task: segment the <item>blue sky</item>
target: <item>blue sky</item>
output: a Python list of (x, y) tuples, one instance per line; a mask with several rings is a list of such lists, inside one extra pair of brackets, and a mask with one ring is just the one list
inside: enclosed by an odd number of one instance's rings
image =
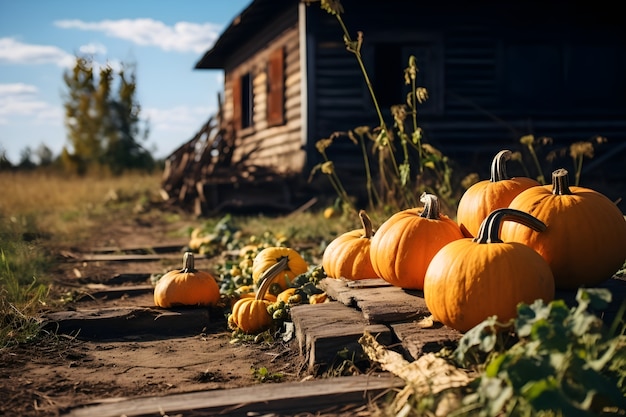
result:
[(253, 0), (184, 0), (180, 1), (150, 0), (114, 0), (100, 1), (78, 0), (0, 0), (0, 152), (4, 151), (11, 162), (18, 163), (22, 152), (28, 146), (35, 152), (43, 143), (57, 155), (67, 143), (63, 112), (63, 94), (67, 91), (63, 79), (64, 72), (72, 68), (77, 54), (93, 56), (95, 64), (117, 66), (121, 63), (136, 63), (137, 100), (141, 106), (142, 119), (149, 119), (150, 137), (144, 144), (158, 158), (164, 157), (193, 136), (217, 109), (217, 94), (222, 91), (223, 73), (217, 70), (195, 70), (194, 65), (228, 25)]

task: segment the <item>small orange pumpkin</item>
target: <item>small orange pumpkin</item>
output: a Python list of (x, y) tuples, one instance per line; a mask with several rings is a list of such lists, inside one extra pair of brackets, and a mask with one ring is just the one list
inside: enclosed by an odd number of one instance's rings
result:
[(361, 229), (354, 230), (344, 233), (336, 238), (328, 245), (324, 251), (322, 259), (322, 266), (327, 276), (333, 278), (344, 278), (350, 280), (358, 280), (372, 278), (378, 278), (372, 266), (370, 255), (370, 247), (371, 239), (374, 233), (371, 220), (365, 211), (361, 209), (359, 216), (362, 225)]
[(231, 328), (240, 330), (245, 333), (252, 334), (259, 333), (271, 327), (273, 323), (272, 317), (268, 311), (268, 307), (273, 303), (266, 298), (266, 294), (274, 279), (286, 270), (288, 263), (288, 258), (283, 258), (268, 269), (259, 279), (259, 287), (254, 298), (250, 297), (244, 297), (239, 299), (233, 306), (230, 314), (228, 318), (228, 323)]
[(536, 180), (526, 177), (519, 177), (509, 178), (506, 171), (506, 162), (511, 156), (511, 150), (502, 150), (496, 154), (492, 161), (490, 175), (490, 179), (477, 182), (467, 189), (460, 199), (457, 210), (457, 222), (462, 228), (467, 230), (471, 236), (476, 236), (483, 220), (495, 209), (508, 207), (511, 201), (521, 192), (529, 188), (541, 185)]
[(282, 290), (287, 289), (294, 278), (308, 270), (308, 264), (296, 250), (286, 247), (267, 247), (260, 251), (254, 258), (252, 268), (252, 275), (254, 283), (258, 287), (261, 276), (270, 268), (283, 259), (287, 259), (287, 263), (280, 277), (273, 281), (280, 286)]
[(441, 213), (438, 199), (435, 195), (426, 193), (421, 196), (421, 200), (424, 204), (423, 210), (415, 209), (409, 209), (398, 212), (393, 215), (382, 224), (372, 238), (370, 246), (370, 255), (373, 268), (378, 276), (393, 285), (407, 289), (423, 289), (425, 272), (433, 256), (445, 245), (450, 242), (465, 237), (457, 223), (445, 215)]
[(497, 316), (499, 321), (504, 323), (517, 316), (517, 305), (521, 303), (532, 304), (537, 298), (549, 303), (554, 297), (555, 289), (554, 278), (550, 268), (543, 258), (528, 246), (515, 242), (503, 242), (498, 235), (502, 221), (509, 219), (539, 231), (545, 230), (545, 224), (524, 212), (505, 208), (495, 210), (484, 220), (476, 237), (457, 240), (445, 245), (433, 258), (425, 274), (424, 287), (424, 300), (434, 319), (454, 329), (465, 332), (491, 316)]
[(154, 293), (154, 301), (156, 306), (167, 308), (178, 306), (213, 306), (217, 304), (220, 299), (220, 290), (214, 277), (210, 273), (195, 269), (194, 264), (194, 257), (192, 252), (185, 252), (183, 256), (183, 269), (170, 271), (161, 277), (155, 286)]
[(564, 169), (557, 169), (552, 174), (552, 185), (531, 188), (521, 193), (511, 202), (510, 207), (527, 212), (547, 224), (547, 231), (540, 233), (521, 227), (514, 223), (505, 223), (500, 234), (505, 241), (515, 241), (528, 245), (539, 253), (552, 268), (557, 289), (573, 289), (583, 286), (593, 286), (608, 280), (623, 265), (626, 258), (626, 222), (623, 215), (616, 205), (601, 193), (585, 187), (569, 186), (568, 171)]

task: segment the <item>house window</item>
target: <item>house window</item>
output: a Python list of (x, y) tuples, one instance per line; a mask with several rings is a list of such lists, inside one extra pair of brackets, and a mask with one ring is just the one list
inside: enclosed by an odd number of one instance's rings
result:
[(242, 111), (241, 118), (241, 128), (244, 129), (253, 125), (253, 95), (252, 78), (250, 73), (245, 73), (241, 78), (241, 107)]
[(235, 76), (233, 80), (232, 90), (233, 100), (233, 120), (235, 128), (242, 129), (252, 126), (253, 122), (253, 98), (252, 77), (250, 73), (247, 73), (241, 76)]
[(284, 124), (284, 83), (284, 50), (282, 47), (273, 51), (270, 55), (268, 65), (267, 106), (267, 120), (268, 126), (275, 126)]
[(417, 75), (416, 87), (423, 87), (427, 89), (430, 98), (423, 103), (418, 105), (418, 112), (423, 113), (434, 114), (442, 112), (443, 79), (441, 69), (442, 65), (436, 51), (436, 45), (432, 43), (415, 43), (411, 44), (403, 43), (377, 43), (374, 48), (374, 74), (373, 87), (379, 104), (383, 110), (388, 110), (391, 106), (406, 103), (407, 94), (412, 86), (405, 84), (404, 71), (408, 66), (410, 56), (415, 56), (419, 71)]

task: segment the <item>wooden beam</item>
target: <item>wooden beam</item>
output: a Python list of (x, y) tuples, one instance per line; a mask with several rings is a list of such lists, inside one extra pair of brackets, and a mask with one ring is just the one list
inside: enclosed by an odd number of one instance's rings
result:
[(65, 417), (117, 417), (122, 416), (133, 417), (175, 415), (194, 416), (218, 415), (239, 416), (262, 415), (268, 413), (289, 413), (308, 412), (314, 414), (329, 408), (336, 410), (343, 405), (363, 406), (373, 401), (383, 393), (404, 387), (404, 381), (389, 374), (373, 374), (344, 377), (338, 377), (293, 383), (269, 383), (234, 389), (203, 391), (188, 393), (138, 398), (123, 398), (104, 400), (102, 404), (89, 405), (71, 410)]

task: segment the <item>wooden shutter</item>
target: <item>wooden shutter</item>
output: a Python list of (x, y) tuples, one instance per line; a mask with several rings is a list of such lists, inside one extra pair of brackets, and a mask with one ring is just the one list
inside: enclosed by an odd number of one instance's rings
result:
[(231, 80), (232, 90), (233, 121), (233, 125), (235, 130), (240, 130), (242, 127), (242, 94), (241, 77), (238, 75), (234, 75)]
[(267, 118), (268, 126), (284, 125), (284, 50), (282, 47), (273, 51), (270, 55), (268, 65), (268, 83), (267, 106)]

